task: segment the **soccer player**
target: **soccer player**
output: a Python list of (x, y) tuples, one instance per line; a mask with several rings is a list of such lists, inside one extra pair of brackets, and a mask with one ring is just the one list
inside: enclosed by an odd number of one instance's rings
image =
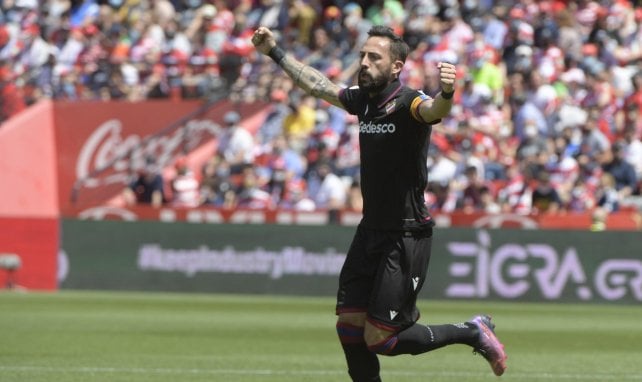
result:
[(421, 354), (455, 343), (469, 345), (486, 359), (496, 375), (502, 375), (506, 367), (506, 353), (494, 333), (494, 325), (488, 315), (478, 315), (466, 322), (441, 325), (425, 325), (418, 323), (419, 313), (416, 304), (417, 296), (425, 280), (431, 251), (433, 223), (424, 202), (424, 189), (427, 183), (427, 152), (432, 125), (440, 121), (451, 110), (456, 70), (454, 64), (438, 63), (441, 91), (433, 98), (419, 91), (412, 90), (400, 83), (399, 76), (409, 51), (409, 46), (388, 27), (376, 26), (369, 31), (369, 36), (360, 50), (360, 67), (357, 87), (342, 88), (318, 71), (298, 61), (278, 46), (272, 32), (264, 27), (259, 27), (251, 38), (257, 50), (273, 59), (304, 91), (358, 116), (360, 128), (361, 185), (363, 197), (363, 217), (356, 231), (340, 275), (336, 309), (338, 319), (336, 327), (352, 380), (358, 382), (381, 381), (378, 355)]

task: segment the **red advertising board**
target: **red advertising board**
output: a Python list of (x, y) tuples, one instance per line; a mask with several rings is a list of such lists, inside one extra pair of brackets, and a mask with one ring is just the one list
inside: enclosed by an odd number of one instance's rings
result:
[[(0, 253), (17, 255), (20, 259), (20, 267), (13, 272), (13, 282), (15, 287), (23, 287), (29, 289), (52, 290), (57, 288), (57, 257), (59, 245), (59, 218), (8, 218), (0, 217)], [(0, 289), (7, 285), (10, 276), (8, 270), (0, 269)]]
[(4, 123), (0, 127), (0, 216), (19, 216), (52, 217), (58, 215), (58, 210), (56, 168), (56, 155), (54, 141), (54, 128), (52, 118), (52, 102), (42, 102)]
[[(16, 286), (31, 289), (53, 289), (57, 287), (56, 277), (59, 230), (57, 189), (56, 158), (52, 117), (53, 103), (44, 101), (24, 111), (0, 126), (0, 254), (3, 260), (0, 269), (0, 289), (8, 285), (10, 271), (13, 277), (12, 283)], [(20, 266), (12, 271), (6, 268), (15, 267), (17, 257)], [(12, 259), (10, 266), (4, 259)]]
[[(139, 103), (121, 102), (90, 102), (56, 103), (54, 113), (58, 159), (58, 169), (59, 201), (62, 214), (66, 216), (66, 211), (74, 207), (97, 205), (117, 195), (123, 187), (132, 171), (143, 168), (145, 156), (153, 156), (160, 167), (170, 166), (178, 156), (191, 152), (215, 139), (220, 132), (223, 116), (228, 110), (237, 109), (237, 105), (224, 101), (209, 105), (200, 102), (148, 101)], [(237, 110), (243, 117), (254, 115), (267, 107), (263, 104), (252, 104)]]
[[(196, 208), (177, 208), (168, 206), (160, 208), (143, 205), (131, 206), (97, 205), (89, 207), (68, 209), (66, 217), (91, 220), (151, 221), (205, 223), (262, 224), (283, 224), (316, 225), (331, 224), (330, 217), (327, 211), (321, 210), (308, 212), (274, 209), (223, 209), (204, 206)], [(507, 228), (516, 229), (544, 229), (589, 230), (592, 222), (591, 215), (586, 213), (539, 215), (493, 214), (455, 212), (447, 214), (437, 214), (433, 216), (439, 227)], [(609, 214), (605, 226), (610, 230), (627, 230), (632, 231), (641, 229), (638, 212), (626, 211)], [(354, 211), (339, 211), (337, 224), (346, 225), (357, 225), (361, 218), (361, 213)]]
[[(265, 104), (245, 105), (241, 108), (227, 101), (208, 104), (197, 101), (93, 102), (58, 102), (42, 101), (3, 124), (0, 132), (0, 204), (0, 254), (15, 254), (20, 257), (21, 266), (15, 273), (16, 283), (30, 289), (55, 289), (59, 243), (58, 218), (80, 207), (99, 206), (120, 193), (131, 172), (143, 167), (145, 156), (153, 156), (160, 167), (170, 166), (178, 156), (201, 150), (216, 139), (225, 112), (235, 109), (243, 117), (259, 120)], [(0, 268), (0, 289), (6, 281), (7, 272)]]

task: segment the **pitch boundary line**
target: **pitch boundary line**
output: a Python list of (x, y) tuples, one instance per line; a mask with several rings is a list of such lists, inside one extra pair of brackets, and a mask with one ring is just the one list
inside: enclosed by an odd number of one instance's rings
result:
[[(11, 372), (62, 373), (87, 373), (91, 374), (102, 373), (161, 374), (223, 375), (252, 375), (256, 376), (283, 375), (300, 376), (329, 375), (346, 375), (345, 370), (284, 370), (262, 369), (213, 369), (191, 368), (143, 368), (91, 367), (57, 367), (28, 365), (24, 366), (16, 366), (0, 365), (0, 371)], [(506, 375), (512, 378), (530, 378), (546, 380), (578, 380), (582, 381), (629, 380), (642, 380), (642, 374), (601, 374), (561, 373), (536, 373), (520, 372), (512, 373), (508, 371)], [(395, 376), (422, 377), (430, 376), (435, 377), (458, 378), (479, 376), (479, 372), (433, 371), (418, 372), (398, 371), (382, 371), (383, 375)]]

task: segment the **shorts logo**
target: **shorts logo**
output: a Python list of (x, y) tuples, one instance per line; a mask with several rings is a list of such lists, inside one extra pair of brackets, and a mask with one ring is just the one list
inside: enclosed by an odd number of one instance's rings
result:
[(390, 123), (384, 124), (374, 124), (371, 122), (365, 123), (360, 121), (359, 125), (360, 127), (359, 132), (365, 134), (391, 134), (395, 132), (396, 128), (395, 124)]
[(390, 319), (393, 320), (394, 320), (394, 319), (398, 314), (398, 312), (393, 310), (390, 310)]
[(415, 290), (417, 290), (417, 288), (419, 281), (419, 277), (414, 277), (412, 278), (413, 288)]

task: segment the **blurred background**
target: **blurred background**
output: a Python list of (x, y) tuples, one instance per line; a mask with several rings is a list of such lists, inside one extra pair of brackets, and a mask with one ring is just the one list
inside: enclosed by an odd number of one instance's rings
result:
[(434, 127), (428, 158), (429, 181), (425, 200), (439, 227), (431, 285), (425, 296), (504, 300), (641, 302), (642, 245), (639, 239), (642, 226), (642, 5), (637, 1), (455, 1), (189, 0), (142, 0), (74, 1), (2, 0), (0, 14), (0, 286), (26, 290), (107, 289), (334, 295), (339, 268), (361, 215), (358, 121), (343, 110), (302, 93), (270, 59), (256, 53), (249, 38), (257, 26), (271, 27), (284, 49), (343, 86), (353, 86), (360, 48), (372, 24), (390, 25), (412, 48), (401, 81), (432, 96), (439, 91), (436, 62), (454, 62), (459, 70), (452, 114)]

